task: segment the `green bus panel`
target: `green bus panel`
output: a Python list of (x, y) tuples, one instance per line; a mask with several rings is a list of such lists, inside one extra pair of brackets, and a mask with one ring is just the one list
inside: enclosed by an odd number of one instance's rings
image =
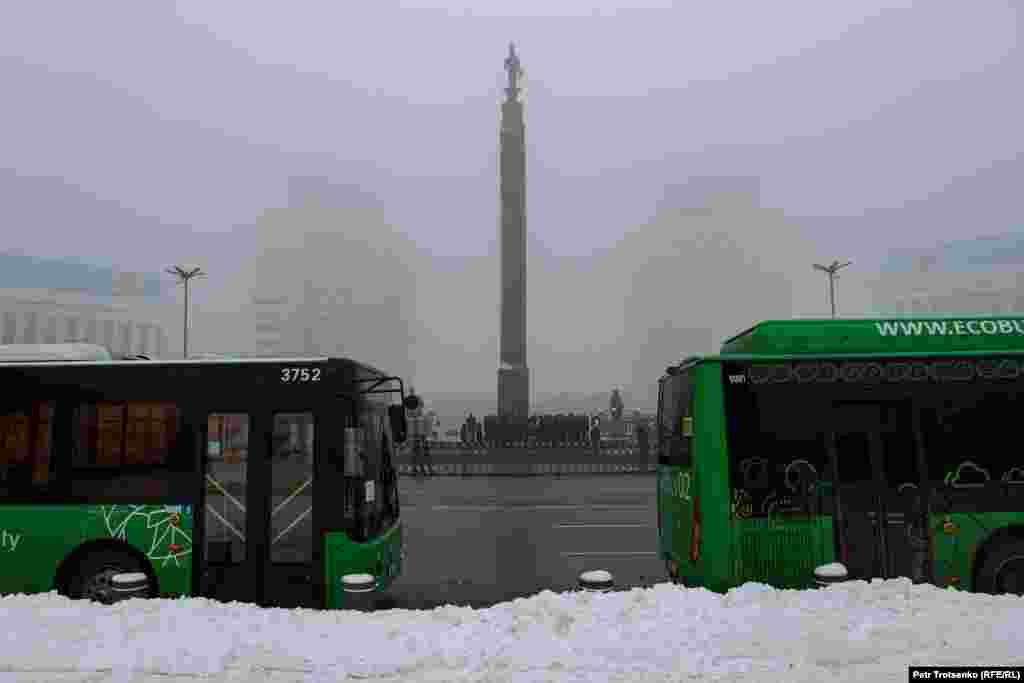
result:
[(728, 458), (726, 444), (725, 400), (720, 362), (700, 362), (693, 369), (695, 380), (694, 434), (695, 438), (694, 481), (698, 496), (702, 522), (700, 556), (695, 568), (703, 577), (708, 587), (724, 585), (732, 571), (730, 555), (719, 551), (724, 544), (715, 539), (730, 539), (732, 531), (730, 525), (731, 500)]
[(1024, 351), (1024, 317), (965, 316), (956, 318), (840, 319), (772, 320), (762, 322), (724, 342), (720, 351), (724, 355), (879, 354)]
[(343, 575), (365, 573), (377, 577), (377, 591), (386, 590), (402, 570), (402, 540), (403, 530), (400, 522), (372, 541), (361, 543), (353, 541), (343, 532), (329, 532), (324, 534), (325, 553), (326, 609), (337, 609), (345, 607), (344, 593), (341, 583)]
[(834, 561), (832, 517), (819, 515), (805, 519), (782, 518), (778, 519), (766, 518), (732, 519), (732, 571), (728, 584), (735, 585), (750, 582), (764, 583), (780, 588), (804, 589), (814, 587), (813, 571), (817, 567)]
[(662, 558), (675, 560), (684, 570), (689, 561), (689, 552), (692, 529), (692, 469), (669, 465), (659, 464), (657, 470), (659, 529), (658, 533), (659, 553)]
[(193, 521), (191, 506), (113, 504), (103, 505), (0, 505), (0, 551), (4, 564), (0, 576), (0, 593), (28, 593), (45, 592), (53, 589), (56, 569), (69, 554), (84, 543), (95, 540), (114, 539), (125, 541), (148, 559), (156, 574), (161, 596), (170, 597), (189, 594), (191, 588)]

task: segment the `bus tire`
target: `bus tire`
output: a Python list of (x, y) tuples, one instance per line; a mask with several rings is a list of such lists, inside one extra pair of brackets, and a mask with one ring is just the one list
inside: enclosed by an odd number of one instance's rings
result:
[(67, 584), (67, 595), (73, 599), (88, 599), (104, 604), (112, 604), (116, 601), (110, 577), (118, 573), (142, 572), (150, 576), (149, 598), (155, 594), (155, 584), (149, 564), (126, 549), (98, 548), (87, 553), (79, 559), (72, 571)]
[(976, 592), (994, 594), (1024, 594), (1024, 539), (1018, 538), (1007, 538), (1002, 540), (986, 554), (977, 574)]

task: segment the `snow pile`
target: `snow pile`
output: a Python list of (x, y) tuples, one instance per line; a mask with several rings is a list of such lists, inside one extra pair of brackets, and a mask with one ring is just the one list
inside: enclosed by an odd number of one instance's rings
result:
[(54, 594), (0, 598), (0, 618), (7, 634), (0, 637), (0, 671), (19, 672), (18, 680), (98, 680), (152, 681), (202, 680), (211, 681), (318, 681), (322, 680), (490, 682), (592, 681), (905, 681), (909, 665), (1024, 665), (1024, 598), (975, 595), (893, 580), (839, 584), (824, 590), (784, 591), (749, 583), (724, 595), (666, 584), (618, 593), (544, 593), (481, 610), (448, 606), (430, 611), (394, 610), (374, 613), (268, 609), (198, 599), (130, 601), (111, 607), (71, 601)]

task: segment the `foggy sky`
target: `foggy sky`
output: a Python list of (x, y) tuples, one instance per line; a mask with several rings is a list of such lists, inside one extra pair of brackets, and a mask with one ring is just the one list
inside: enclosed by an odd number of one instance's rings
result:
[[(373, 243), (374, 259), (339, 254), (338, 268), (323, 275), (333, 287), (386, 293), (373, 313), (383, 321), (402, 314), (412, 346), (380, 347), (376, 365), (409, 369), (422, 391), (493, 392), (497, 362), (497, 148), (502, 62), (509, 40), (516, 41), (526, 74), (529, 359), (535, 395), (648, 385), (678, 347), (713, 344), (759, 317), (827, 314), (823, 283), (809, 261), (854, 258), (841, 286), (840, 309), (851, 315), (868, 304), (858, 277), (867, 278), (886, 250), (1020, 229), (1022, 159), (1019, 12), (1010, 0), (827, 3), (811, 2), (630, 3), (528, 0), (301, 3), (206, 2), (81, 4), (43, 1), (5, 5), (0, 26), (0, 80), (5, 88), (0, 164), (0, 210), (7, 246), (41, 256), (78, 256), (94, 262), (156, 272), (171, 263), (200, 264), (211, 276), (194, 290), (198, 306), (229, 311), (245, 302), (258, 276), (250, 265), (262, 250), (321, 228), (283, 225), (273, 241), (264, 233), (268, 213), (287, 205), (290, 178), (320, 176), (346, 188), (339, 227)], [(703, 176), (759, 178), (760, 218), (703, 223), (679, 217), (678, 187)], [(727, 238), (697, 239), (700, 230), (725, 231)]]

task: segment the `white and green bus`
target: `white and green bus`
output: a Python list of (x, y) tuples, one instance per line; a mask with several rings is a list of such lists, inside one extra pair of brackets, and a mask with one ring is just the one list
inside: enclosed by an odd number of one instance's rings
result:
[(37, 347), (0, 347), (0, 549), (0, 593), (30, 593), (55, 590), (72, 597), (111, 603), (121, 595), (160, 596), (202, 596), (268, 605), (337, 608), (345, 606), (344, 576), (363, 575), (363, 588), (383, 592), (401, 571), (403, 548), (394, 451), (405, 435), (402, 380), (351, 360), (331, 358), (291, 358), (200, 360), (113, 359), (104, 348), (86, 345), (45, 345)]

